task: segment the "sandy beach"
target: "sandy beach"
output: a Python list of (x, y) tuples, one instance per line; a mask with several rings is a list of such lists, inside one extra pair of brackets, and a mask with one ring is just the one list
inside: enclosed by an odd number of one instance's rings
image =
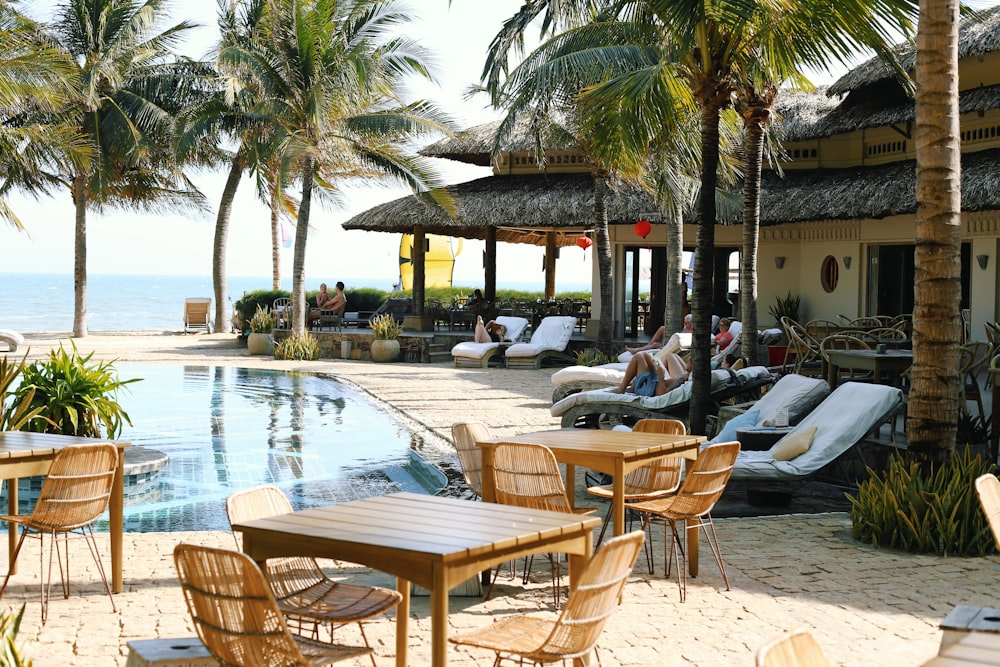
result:
[[(603, 665), (751, 665), (758, 647), (784, 631), (805, 626), (815, 635), (832, 663), (843, 665), (919, 665), (936, 655), (940, 638), (939, 623), (954, 605), (996, 606), (994, 587), (1000, 573), (1000, 558), (943, 559), (882, 551), (853, 541), (847, 514), (831, 512), (715, 520), (731, 585), (728, 592), (707, 550), (703, 550), (701, 576), (688, 582), (687, 602), (679, 602), (676, 574), (664, 579), (662, 531), (654, 536), (657, 572), (650, 576), (641, 557), (625, 589), (623, 602), (610, 620), (599, 644)], [(148, 363), (246, 366), (308, 371), (334, 375), (357, 386), (413, 423), (446, 437), (455, 421), (483, 421), (499, 435), (559, 426), (549, 412), (552, 370), (456, 369), (449, 364), (379, 364), (357, 361), (282, 362), (248, 355), (232, 334), (188, 335), (170, 331), (94, 334), (75, 342), (80, 352), (94, 352), (97, 358)], [(37, 543), (29, 543), (2, 602), (4, 608), (28, 602), (18, 642), (37, 666), (125, 665), (129, 640), (191, 636), (193, 630), (178, 587), (171, 553), (179, 541), (229, 547), (234, 543), (228, 532), (125, 534), (124, 592), (115, 596), (118, 611), (114, 613), (82, 543), (72, 548), (72, 590), (69, 599), (53, 597), (46, 626), (40, 623)], [(498, 615), (552, 608), (547, 574), (537, 566), (527, 588), (502, 576), (491, 599), (451, 596), (448, 632), (455, 633), (490, 623)], [(413, 597), (409, 640), (410, 665), (430, 665), (430, 621), (427, 597)], [(365, 625), (379, 665), (394, 665), (394, 624), (391, 614)], [(335, 573), (357, 581), (393, 586), (387, 574), (338, 563)], [(29, 358), (37, 358), (69, 339), (53, 334), (26, 334)], [(449, 654), (450, 665), (481, 665), (493, 660), (488, 652), (453, 647)], [(336, 636), (345, 643), (361, 641), (356, 629), (344, 628)], [(97, 537), (107, 561), (107, 533)], [(340, 664), (370, 665), (368, 658)], [(574, 490), (583, 505), (584, 489)]]

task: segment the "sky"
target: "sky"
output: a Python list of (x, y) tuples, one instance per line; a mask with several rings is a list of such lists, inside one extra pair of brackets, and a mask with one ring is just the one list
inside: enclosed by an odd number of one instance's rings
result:
[[(192, 178), (205, 194), (212, 209), (200, 215), (159, 215), (128, 212), (88, 213), (88, 272), (94, 274), (211, 275), (215, 214), (224, 183), (224, 173), (198, 172)], [(408, 0), (416, 19), (408, 33), (422, 42), (437, 58), (439, 85), (412, 87), (414, 98), (430, 98), (456, 119), (462, 128), (496, 120), (498, 114), (487, 107), (485, 98), (465, 99), (465, 89), (478, 81), (487, 47), (504, 20), (514, 14), (523, 0)], [(343, 207), (313, 205), (306, 260), (307, 288), (344, 278), (361, 279), (368, 286), (388, 288), (397, 280), (399, 235), (343, 230), (340, 223), (373, 206), (409, 194), (404, 187), (344, 185)], [(0, 225), (0, 246), (5, 257), (0, 272), (72, 273), (74, 252), (73, 235), (74, 210), (68, 193), (38, 201), (12, 196), (9, 201), (25, 223), (26, 233)], [(269, 210), (255, 198), (252, 182), (244, 177), (234, 202), (227, 253), (227, 274), (233, 276), (271, 276)], [(192, 57), (203, 57), (218, 37), (214, 0), (176, 0), (168, 6), (174, 23), (184, 18), (203, 26), (193, 31), (183, 52)], [(500, 243), (498, 247), (499, 280), (538, 280), (541, 286), (543, 248)], [(481, 285), (483, 278), (481, 241), (466, 240), (454, 266), (455, 285)], [(591, 281), (591, 251), (571, 248), (562, 251), (556, 270), (558, 283)], [(489, 175), (491, 170), (444, 160), (434, 160), (447, 183), (457, 183)], [(40, 19), (57, 4), (51, 1), (30, 3), (32, 15)], [(282, 277), (291, 276), (292, 248), (281, 252)], [(843, 70), (812, 76), (816, 84), (829, 83)], [(996, 5), (999, 0), (973, 0), (972, 7), (981, 8)]]

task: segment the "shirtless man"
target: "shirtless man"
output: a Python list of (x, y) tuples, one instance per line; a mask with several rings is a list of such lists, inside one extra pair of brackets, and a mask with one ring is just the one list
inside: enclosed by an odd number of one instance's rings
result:
[(659, 396), (679, 386), (687, 380), (689, 372), (688, 364), (676, 354), (664, 352), (654, 354), (648, 351), (635, 354), (630, 360), (623, 379), (617, 388), (611, 391), (615, 393), (624, 393), (628, 390), (629, 384), (633, 385), (630, 393), (645, 396)]

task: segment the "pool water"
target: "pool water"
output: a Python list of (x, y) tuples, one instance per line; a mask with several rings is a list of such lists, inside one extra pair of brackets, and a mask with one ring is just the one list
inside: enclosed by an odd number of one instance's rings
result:
[(165, 453), (170, 460), (150, 484), (125, 489), (125, 530), (133, 532), (153, 532), (230, 529), (225, 513), (225, 498), (233, 491), (263, 484), (273, 484), (283, 489), (296, 509), (324, 505), (400, 491), (436, 493), (449, 483), (445, 475), (413, 450), (424, 448), (426, 435), (412, 430), (356, 391), (334, 379), (313, 374), (215, 366), (116, 365), (121, 379), (142, 378), (117, 397), (130, 416), (133, 425), (124, 427), (120, 439)]

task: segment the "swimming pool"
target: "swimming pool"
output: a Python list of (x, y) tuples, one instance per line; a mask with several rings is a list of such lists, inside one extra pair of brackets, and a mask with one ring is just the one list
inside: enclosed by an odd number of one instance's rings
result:
[(144, 365), (116, 363), (121, 379), (141, 378), (118, 397), (133, 422), (122, 431), (120, 439), (166, 453), (170, 460), (150, 484), (126, 489), (125, 530), (132, 532), (156, 532), (230, 529), (225, 513), (225, 499), (232, 491), (269, 483), (283, 488), (296, 509), (324, 505), (399, 491), (437, 493), (459, 474), (448, 460), (444, 440), (405, 424), (361, 394), (333, 378), (304, 373), (230, 367)]

